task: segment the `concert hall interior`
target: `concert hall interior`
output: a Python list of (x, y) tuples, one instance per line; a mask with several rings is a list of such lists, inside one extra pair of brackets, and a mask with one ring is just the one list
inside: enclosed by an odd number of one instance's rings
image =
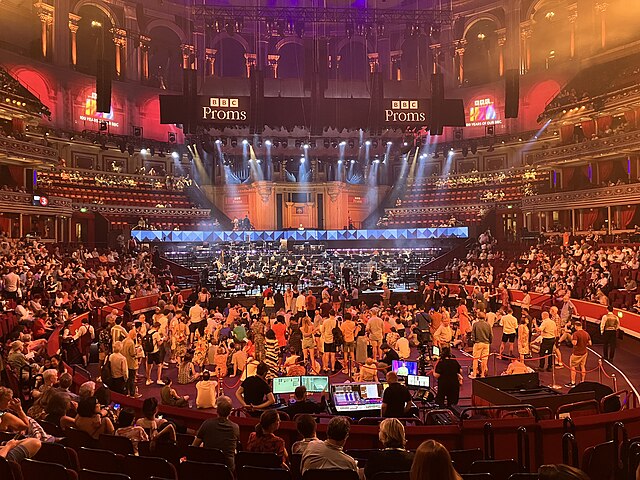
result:
[(206, 480), (329, 480), (640, 480), (640, 0), (0, 0), (0, 480)]

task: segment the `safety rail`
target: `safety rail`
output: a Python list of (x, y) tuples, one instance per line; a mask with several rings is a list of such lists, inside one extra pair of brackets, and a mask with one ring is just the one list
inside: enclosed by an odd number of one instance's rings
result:
[(527, 404), (522, 404), (520, 405), (506, 405), (484, 406), (477, 406), (464, 408), (460, 413), (460, 423), (466, 420), (474, 420), (471, 418), (465, 418), (465, 415), (471, 412), (507, 411), (511, 412), (516, 411), (526, 411), (531, 413), (531, 417), (537, 422), (539, 421), (539, 417), (535, 407), (531, 405)]

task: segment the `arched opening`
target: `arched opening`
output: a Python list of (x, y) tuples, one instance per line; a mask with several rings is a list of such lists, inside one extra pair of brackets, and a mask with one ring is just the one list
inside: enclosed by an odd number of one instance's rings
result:
[(432, 59), (430, 51), (427, 44), (426, 37), (414, 36), (407, 36), (402, 45), (402, 56), (400, 62), (400, 66), (403, 80), (416, 80), (420, 77), (424, 79), (428, 79), (428, 75), (432, 72)]
[(531, 70), (552, 68), (555, 63), (563, 61), (570, 57), (570, 27), (566, 10), (555, 2), (544, 2), (537, 7), (533, 15), (533, 26), (530, 51), (531, 53)]
[(97, 61), (101, 58), (107, 61), (115, 77), (115, 46), (111, 30), (113, 26), (108, 16), (100, 9), (92, 5), (86, 5), (81, 7), (77, 14), (81, 17), (79, 23), (79, 27), (77, 33), (77, 70), (84, 73), (95, 75), (97, 70)]
[(232, 37), (224, 37), (213, 47), (217, 49), (215, 65), (215, 75), (222, 77), (246, 77), (246, 62), (244, 57), (245, 51), (243, 45)]
[(161, 26), (150, 29), (149, 35), (151, 39), (149, 53), (149, 80), (153, 86), (164, 89), (178, 91), (182, 89), (182, 59), (181, 42), (178, 36), (174, 31), (167, 27)]
[(351, 40), (343, 46), (339, 53), (340, 59), (338, 73), (338, 79), (342, 80), (361, 81), (367, 78), (369, 71), (367, 52), (365, 44)]
[(464, 72), (464, 84), (475, 85), (483, 84), (493, 81), (499, 77), (499, 50), (496, 31), (497, 27), (494, 21), (487, 19), (483, 19), (474, 23), (468, 30), (465, 36), (466, 43), (463, 60)]
[(292, 78), (302, 78), (304, 73), (305, 65), (304, 47), (297, 43), (292, 42), (286, 44), (279, 49), (278, 53), (280, 56), (278, 63), (278, 77), (283, 79)]

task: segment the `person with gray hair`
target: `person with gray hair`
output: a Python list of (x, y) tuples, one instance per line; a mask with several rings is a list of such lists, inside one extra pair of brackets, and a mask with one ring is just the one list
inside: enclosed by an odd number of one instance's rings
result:
[(56, 385), (58, 381), (58, 371), (54, 369), (48, 369), (43, 372), (43, 383), (38, 388), (33, 390), (32, 393), (33, 397), (37, 399), (42, 396), (45, 392)]
[(308, 470), (331, 469), (352, 470), (357, 472), (358, 468), (355, 459), (343, 452), (343, 448), (349, 435), (350, 427), (350, 422), (348, 418), (343, 416), (339, 416), (331, 419), (327, 427), (327, 439), (323, 441), (310, 442), (302, 456), (301, 463), (301, 473), (304, 474)]
[(410, 471), (413, 461), (414, 455), (405, 449), (406, 445), (405, 429), (402, 423), (396, 418), (387, 418), (380, 423), (379, 430), (379, 439), (385, 449), (373, 456), (368, 460), (364, 470), (366, 479), (372, 479), (378, 472), (403, 472)]
[(102, 382), (108, 385), (111, 390), (118, 393), (127, 394), (126, 387), (128, 376), (128, 366), (126, 358), (122, 353), (123, 343), (122, 341), (115, 341), (112, 346), (112, 353), (105, 358), (105, 363), (110, 361), (111, 379), (107, 382)]
[(233, 472), (235, 467), (235, 453), (240, 440), (239, 426), (229, 420), (229, 416), (232, 410), (232, 404), (231, 399), (227, 396), (221, 396), (217, 398), (216, 407), (218, 417), (208, 419), (203, 422), (198, 431), (192, 445), (198, 447), (202, 445), (206, 448), (214, 448), (222, 450), (226, 457), (227, 461), (227, 465)]
[(93, 381), (86, 381), (80, 385), (78, 392), (78, 396), (80, 400), (81, 399), (91, 397), (94, 395), (96, 388), (96, 383)]

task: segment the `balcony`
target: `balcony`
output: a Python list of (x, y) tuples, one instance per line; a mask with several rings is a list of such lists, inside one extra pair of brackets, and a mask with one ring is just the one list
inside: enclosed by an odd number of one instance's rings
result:
[(524, 197), (522, 201), (522, 212), (531, 212), (574, 209), (624, 205), (640, 203), (640, 183), (634, 183), (632, 184), (627, 184), (595, 188), (583, 190), (553, 193)]
[(17, 213), (37, 215), (62, 215), (71, 216), (72, 212), (72, 207), (71, 200), (55, 196), (47, 196), (49, 202), (47, 206), (38, 205), (34, 205), (34, 198), (33, 194), (19, 192), (7, 191), (2, 190), (0, 193), (0, 211), (6, 213)]

